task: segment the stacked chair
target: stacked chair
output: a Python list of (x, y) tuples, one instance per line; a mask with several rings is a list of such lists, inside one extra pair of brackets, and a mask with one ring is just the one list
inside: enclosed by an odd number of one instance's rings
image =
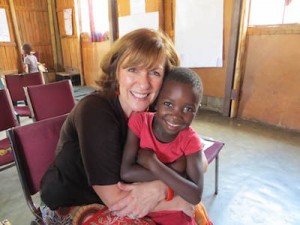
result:
[(73, 94), (73, 89), (70, 79), (47, 84), (27, 85), (24, 89), (29, 108), (33, 117), (33, 123), (17, 127), (13, 127), (7, 130), (7, 135), (11, 144), (13, 155), (26, 201), (29, 208), (35, 217), (35, 220), (30, 223), (32, 224), (43, 224), (39, 206), (39, 204), (35, 202), (33, 196), (39, 192), (40, 184), (42, 177), (51, 163), (52, 163), (55, 157), (55, 152), (58, 141), (61, 128), (69, 113), (75, 105), (75, 100)]
[(33, 73), (24, 75), (5, 75), (4, 79), (6, 87), (10, 93), (11, 99), (13, 103), (15, 112), (16, 112), (17, 118), (20, 124), (20, 118), (18, 117), (31, 117), (30, 109), (29, 108), (27, 104), (25, 93), (23, 88), (27, 86), (34, 85), (44, 84), (44, 81), (42, 76), (38, 71), (37, 73)]
[(24, 87), (27, 98), (27, 101), (32, 115), (34, 120), (38, 121), (52, 117), (62, 115), (70, 112), (75, 105), (75, 99), (73, 93), (73, 88), (70, 80), (65, 80), (52, 83), (40, 85), (28, 86), (25, 89)]
[[(9, 98), (9, 94), (8, 94), (7, 90), (0, 90), (0, 131), (4, 131), (10, 128), (15, 127), (18, 125), (16, 117), (13, 111), (13, 107)], [(11, 146), (9, 141), (8, 138), (5, 138), (0, 140), (0, 171), (8, 168), (14, 165), (14, 160), (13, 153), (11, 150)]]
[(7, 131), (7, 134), (10, 140), (15, 159), (15, 161), (22, 187), (27, 204), (35, 217), (35, 221), (30, 224), (43, 224), (39, 206), (33, 199), (34, 195), (39, 192), (41, 178), (44, 174), (49, 166), (54, 161), (56, 146), (59, 139), (60, 130), (67, 116), (67, 114), (50, 118), (36, 122), (30, 124), (12, 128)]

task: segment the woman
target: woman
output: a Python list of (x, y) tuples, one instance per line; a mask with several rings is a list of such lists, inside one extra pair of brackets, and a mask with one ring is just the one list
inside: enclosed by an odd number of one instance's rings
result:
[[(156, 181), (125, 185), (120, 183), (120, 171), (123, 149), (127, 133), (127, 120), (133, 111), (145, 111), (153, 103), (157, 96), (163, 81), (164, 75), (170, 68), (179, 64), (178, 56), (171, 41), (161, 33), (146, 29), (140, 29), (129, 33), (115, 42), (111, 49), (102, 61), (101, 66), (103, 74), (99, 82), (101, 90), (86, 97), (79, 102), (67, 118), (62, 128), (58, 145), (56, 159), (44, 176), (41, 183), (41, 197), (46, 206), (42, 211), (45, 222), (51, 224), (61, 221), (77, 224), (82, 222), (84, 207), (96, 203), (90, 207), (94, 210), (98, 207), (102, 216), (106, 213), (108, 220), (114, 216), (101, 205), (114, 209), (114, 214), (120, 216), (113, 219), (117, 220), (123, 220), (122, 216), (128, 216), (132, 218), (142, 218), (150, 212), (169, 209), (180, 210), (192, 216), (195, 208), (179, 197), (175, 197), (170, 201), (160, 201), (166, 198), (166, 185), (160, 181)], [(134, 223), (139, 225), (139, 219)], [(140, 224), (144, 224), (142, 220)]]

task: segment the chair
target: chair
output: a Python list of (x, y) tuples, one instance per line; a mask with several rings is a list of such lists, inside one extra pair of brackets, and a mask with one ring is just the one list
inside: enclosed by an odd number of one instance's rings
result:
[[(17, 118), (20, 124), (20, 122), (19, 117), (24, 116), (30, 117), (31, 115), (29, 107), (28, 107), (26, 102), (26, 98), (23, 87), (25, 87), (31, 85), (35, 85), (44, 84), (43, 79), (40, 73), (38, 72), (36, 73), (29, 74), (23, 75), (5, 75), (5, 81), (6, 87), (10, 93), (11, 99), (13, 103), (15, 112), (16, 112)], [(20, 101), (21, 101), (25, 104), (21, 105), (20, 106)]]
[(224, 143), (207, 137), (203, 137), (205, 138), (201, 138), (202, 144), (204, 145), (203, 147), (204, 153), (208, 161), (208, 165), (209, 164), (214, 160), (215, 160), (215, 190), (214, 194), (217, 195), (218, 193), (218, 186), (219, 168), (219, 153), (222, 149), (224, 145)]
[(68, 114), (65, 114), (60, 116), (47, 119), (22, 126), (12, 128), (7, 131), (7, 135), (11, 143), (12, 148), (19, 177), (25, 198), (28, 205), (35, 218), (35, 223), (41, 223), (42, 219), (39, 207), (34, 202), (32, 196), (39, 192), (41, 178), (44, 174), (49, 166), (53, 161), (55, 157), (55, 152), (58, 141), (61, 128)]
[(29, 86), (25, 88), (25, 92), (27, 97), (28, 104), (32, 114), (35, 121), (37, 121), (64, 114), (71, 111), (75, 104), (75, 100), (73, 94), (73, 88), (70, 80), (65, 80), (57, 82), (41, 85)]
[[(13, 111), (13, 107), (9, 98), (9, 96), (7, 90), (0, 90), (0, 131), (3, 131), (8, 129), (9, 128), (14, 127), (18, 125), (16, 118)], [(9, 168), (14, 165), (14, 159), (12, 151), (10, 149), (11, 146), (9, 142), (8, 138), (5, 138), (0, 140), (0, 152), (1, 150), (0, 159), (0, 171)]]

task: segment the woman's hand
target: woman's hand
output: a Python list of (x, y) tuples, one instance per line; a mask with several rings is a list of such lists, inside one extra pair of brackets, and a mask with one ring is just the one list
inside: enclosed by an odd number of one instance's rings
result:
[(187, 215), (193, 218), (195, 215), (195, 207), (196, 209), (195, 205), (193, 205), (186, 201), (182, 198), (179, 196), (175, 196), (174, 199), (176, 201), (178, 201), (178, 205), (179, 209), (177, 209), (182, 211)]
[(129, 194), (125, 197), (116, 203), (112, 205), (109, 209), (117, 215), (122, 217), (127, 216), (138, 218), (142, 218), (155, 208), (158, 203), (165, 198), (165, 192), (166, 188), (165, 184), (160, 181), (153, 181), (149, 182), (130, 184), (118, 183), (118, 187), (123, 191), (129, 192)]
[(195, 213), (195, 209), (196, 209), (195, 205), (191, 204), (179, 196), (177, 195), (170, 201), (162, 201), (157, 205), (153, 211), (154, 212), (162, 211), (166, 210), (175, 211), (183, 211), (187, 216), (194, 217)]

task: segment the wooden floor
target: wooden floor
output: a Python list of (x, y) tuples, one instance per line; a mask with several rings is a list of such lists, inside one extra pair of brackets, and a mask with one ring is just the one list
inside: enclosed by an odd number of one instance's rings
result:
[[(300, 206), (299, 202), (300, 190), (300, 134), (291, 132), (254, 123), (235, 119), (234, 120), (224, 117), (217, 113), (208, 111), (200, 111), (194, 122), (193, 126), (200, 134), (224, 141), (225, 145), (220, 154), (220, 162), (219, 193), (216, 197), (214, 194), (214, 163), (210, 164), (207, 172), (205, 175), (205, 186), (203, 196), (203, 202), (207, 209), (209, 215), (215, 225), (296, 225), (300, 225)], [(1, 184), (0, 193), (0, 220), (8, 219), (14, 225), (25, 225), (30, 224), (30, 220), (33, 218), (25, 202), (15, 166), (0, 173)]]

